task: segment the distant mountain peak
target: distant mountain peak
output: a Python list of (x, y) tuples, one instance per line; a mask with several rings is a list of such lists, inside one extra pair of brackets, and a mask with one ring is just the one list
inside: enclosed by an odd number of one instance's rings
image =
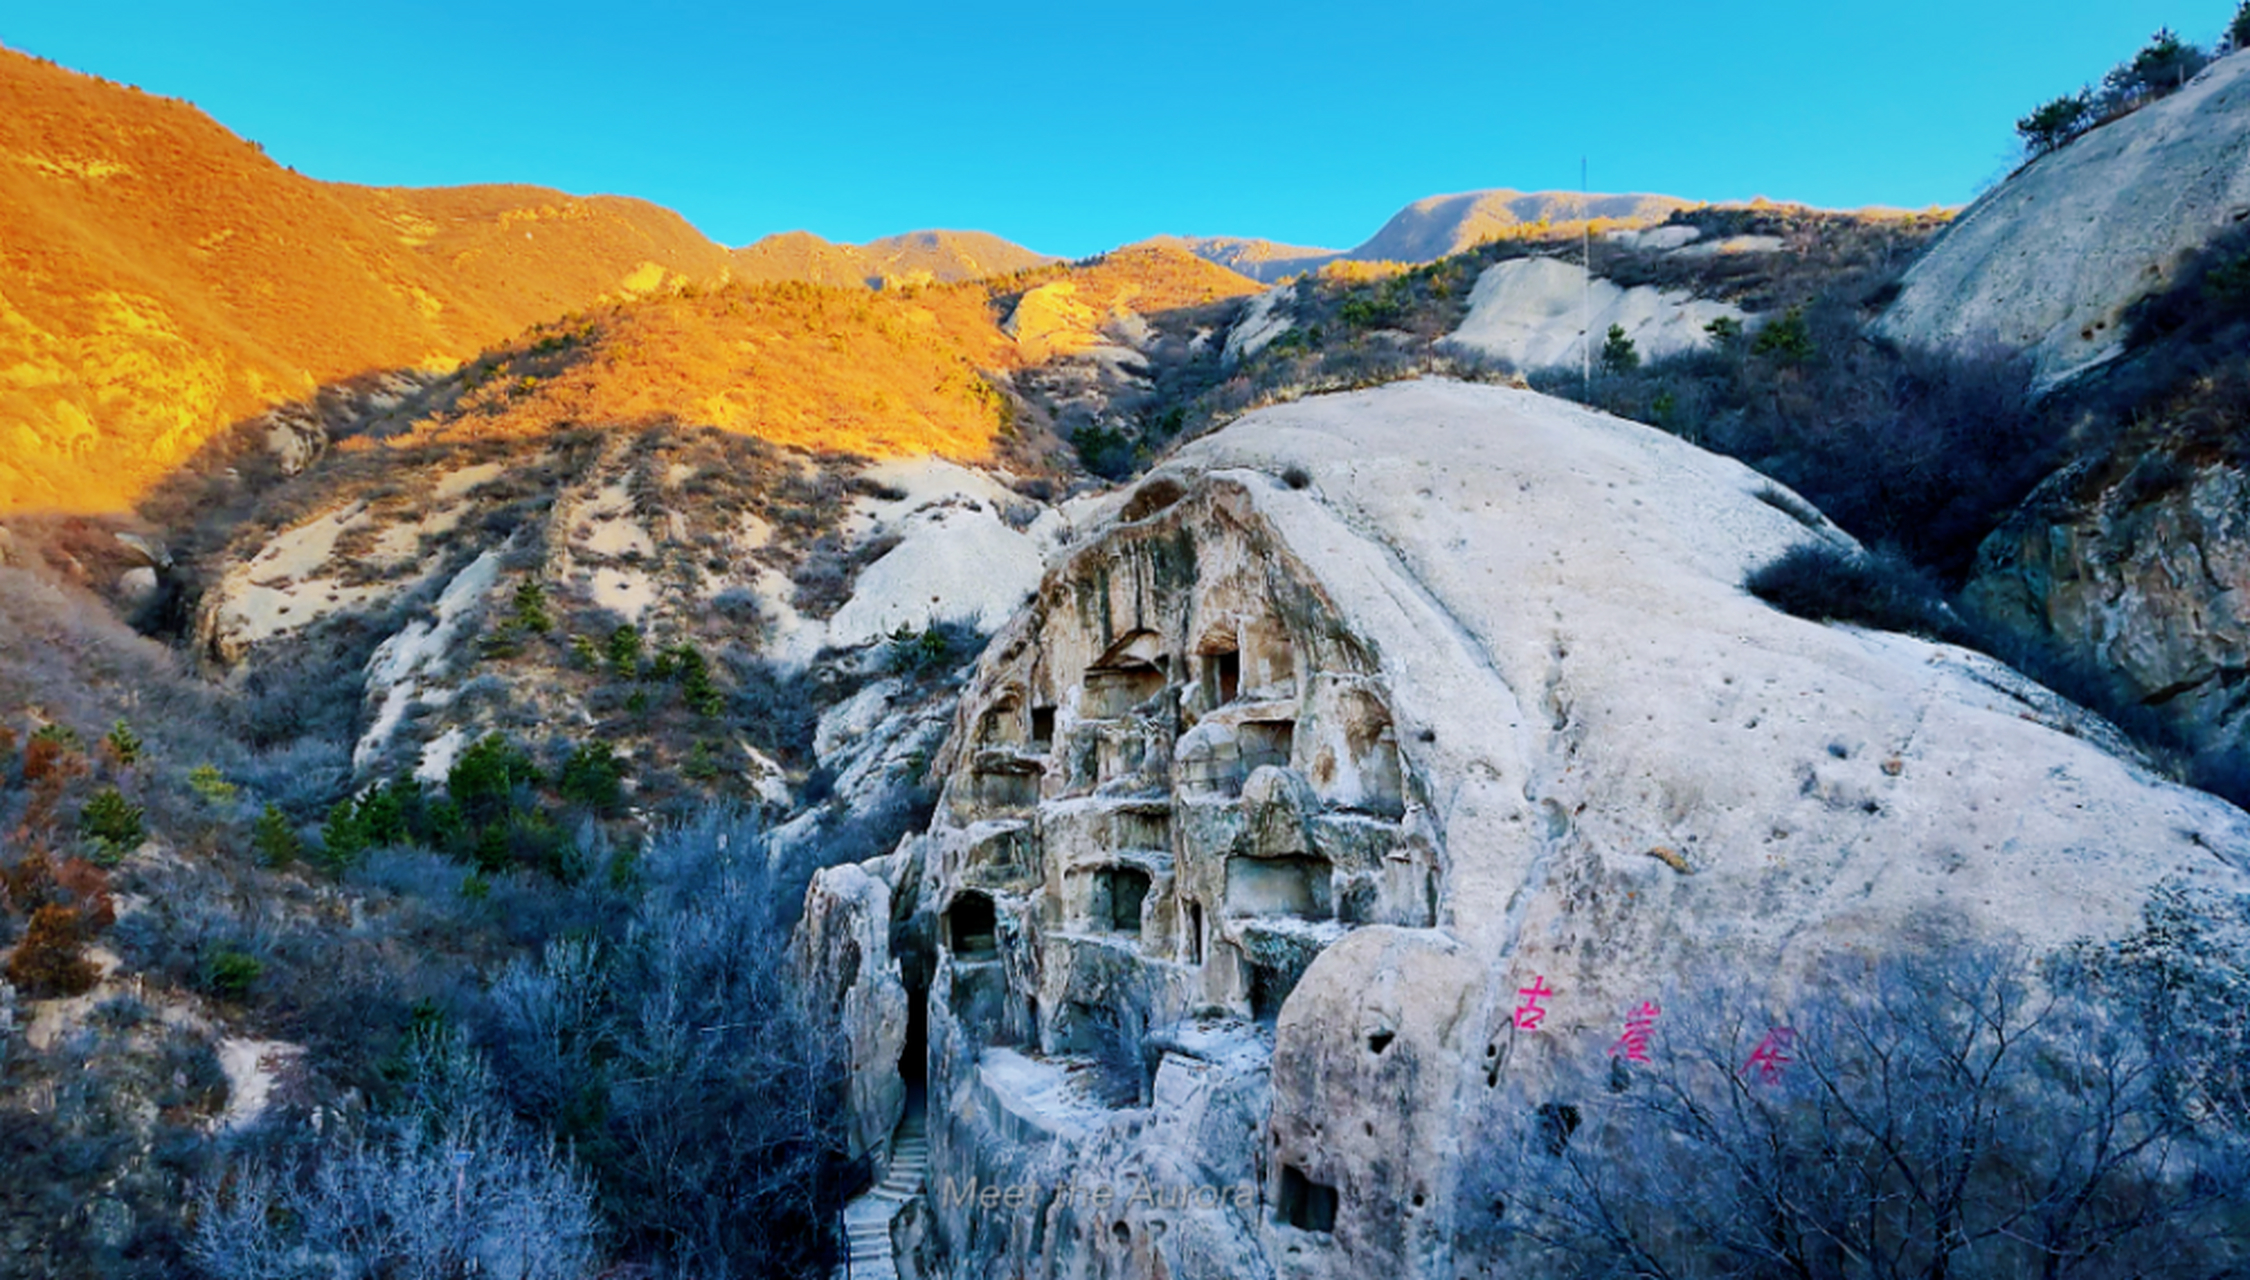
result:
[(1596, 231), (1643, 227), (1663, 221), (1677, 210), (1699, 207), (1697, 202), (1660, 195), (1522, 191), (1495, 189), (1428, 196), (1407, 204), (1370, 238), (1348, 251), (1295, 246), (1258, 238), (1228, 236), (1186, 237), (1180, 243), (1208, 260), (1268, 283), (1341, 260), (1423, 263), (1447, 257), (1494, 239), (1575, 235), (1590, 222)]

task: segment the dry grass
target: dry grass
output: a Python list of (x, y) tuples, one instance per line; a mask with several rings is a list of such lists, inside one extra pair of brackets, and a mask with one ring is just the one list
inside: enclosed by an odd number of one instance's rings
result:
[(1040, 267), (983, 284), (937, 285), (879, 291), (798, 283), (746, 284), (609, 307), (525, 334), (516, 344), (473, 361), (460, 376), (457, 396), (415, 428), (416, 439), (524, 437), (570, 424), (594, 427), (706, 426), (787, 446), (876, 457), (933, 453), (969, 461), (993, 457), (1012, 410), (1001, 385), (1027, 358), (1000, 325), (1025, 292), (1063, 281), (1094, 324), (1120, 309), (1160, 315), (1256, 291), (1256, 283), (1174, 248), (1137, 246), (1079, 266)]
[(981, 279), (1030, 269), (1053, 261), (1049, 257), (982, 232), (931, 231), (887, 238), (864, 245), (838, 244), (800, 230), (768, 236), (731, 254), (733, 278), (750, 283), (794, 281), (853, 287), (889, 278), (935, 283)]
[(708, 426), (785, 445), (883, 456), (917, 452), (978, 459), (988, 454), (1003, 419), (1002, 399), (984, 373), (1008, 368), (1013, 351), (990, 315), (985, 290), (967, 285), (882, 293), (799, 283), (728, 288), (606, 308), (568, 327), (533, 332), (514, 346), (479, 359), (464, 371), (456, 399), (414, 429), (418, 438), (524, 437), (567, 425), (637, 428), (670, 424)]
[(194, 108), (0, 49), (0, 258), (9, 287), (0, 299), (0, 509), (112, 510), (132, 499), (226, 426), (323, 384), (375, 369), (447, 365), (524, 327), (640, 283), (656, 289), (689, 277), (718, 278), (727, 256), (676, 216), (640, 201), (574, 199), (536, 188), (487, 187), (409, 193), (319, 183), (283, 168)]

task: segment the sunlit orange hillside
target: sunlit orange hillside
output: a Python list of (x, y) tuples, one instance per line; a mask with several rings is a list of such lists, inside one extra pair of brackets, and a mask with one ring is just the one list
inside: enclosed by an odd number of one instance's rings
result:
[(1126, 246), (1066, 272), (1082, 299), (1105, 307), (1126, 306), (1144, 313), (1171, 310), (1259, 292), (1265, 287), (1253, 279), (1201, 258), (1176, 242), (1153, 240)]
[(676, 212), (643, 200), (613, 196), (570, 197), (549, 189), (525, 185), (481, 185), (445, 188), (370, 188), (336, 184), (327, 188), (342, 202), (389, 231), (397, 241), (491, 309), (513, 331), (604, 297), (637, 296), (689, 281), (713, 283), (729, 277), (731, 252), (705, 237)]
[(775, 234), (732, 252), (733, 277), (750, 282), (795, 281), (842, 286), (876, 283), (886, 279), (944, 283), (979, 279), (1009, 274), (1057, 261), (989, 233), (935, 230), (915, 232), (876, 240), (864, 245), (838, 244), (803, 231)]
[(981, 372), (1008, 368), (1014, 351), (993, 320), (987, 290), (971, 284), (892, 292), (787, 282), (740, 285), (598, 310), (581, 321), (546, 328), (463, 370), (464, 392), (451, 407), (417, 428), (422, 436), (532, 436), (566, 425), (621, 427), (678, 424), (715, 426), (785, 444), (879, 455), (930, 451), (969, 459), (987, 454), (1000, 418), (1000, 398)]
[(1082, 266), (1051, 266), (991, 281), (870, 291), (864, 287), (745, 282), (608, 307), (531, 333), (463, 370), (459, 398), (416, 428), (419, 437), (530, 436), (565, 426), (632, 427), (665, 424), (714, 426), (784, 444), (873, 455), (931, 452), (968, 460), (991, 454), (1006, 402), (994, 381), (1046, 351), (1030, 351), (1002, 325), (1022, 299), (1059, 287), (1096, 319), (1127, 310), (1151, 313), (1206, 304), (1258, 290), (1258, 284), (1174, 247), (1135, 246)]
[(1103, 329), (1121, 312), (1155, 313), (1195, 307), (1259, 291), (1264, 285), (1195, 255), (1176, 241), (1157, 240), (1126, 246), (1083, 266), (1042, 268), (1020, 273), (999, 285), (1021, 295), (1006, 326), (1024, 359), (1034, 362), (1081, 353), (1101, 342)]
[(82, 511), (120, 506), (223, 426), (323, 382), (374, 369), (447, 363), (573, 307), (686, 278), (718, 279), (727, 255), (671, 213), (637, 200), (572, 198), (531, 187), (481, 187), (450, 191), (393, 191), (322, 184), (281, 167), (187, 103), (161, 98), (0, 49), (0, 510), (45, 507)]

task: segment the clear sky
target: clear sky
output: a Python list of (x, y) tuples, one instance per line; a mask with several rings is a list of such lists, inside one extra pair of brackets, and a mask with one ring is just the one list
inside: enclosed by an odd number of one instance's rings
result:
[(0, 43), (196, 104), (285, 163), (316, 177), (380, 185), (518, 181), (655, 199), (728, 245), (793, 228), (852, 242), (919, 227), (984, 228), (1044, 251), (1080, 256), (1157, 233), (1250, 235), (1335, 248), (1356, 244), (1411, 198), (1486, 187), (1577, 188), (1581, 155), (1590, 157), (1593, 188), (1719, 200), (1762, 195), (1832, 206), (1962, 203), (2008, 168), (2014, 120), (2032, 105), (2097, 77), (2165, 24), (2208, 44), (2232, 15), (2235, 0), (1890, 0), (1885, 4), (1710, 2), (1247, 4), (1222, 0), (1044, 4), (582, 2), (148, 3), (131, 0), (0, 0)]

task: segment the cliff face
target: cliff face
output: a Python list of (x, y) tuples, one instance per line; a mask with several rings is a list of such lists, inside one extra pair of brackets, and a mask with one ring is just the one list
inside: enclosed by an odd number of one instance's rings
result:
[[(1957, 648), (1787, 618), (1743, 593), (1742, 575), (1800, 541), (1842, 538), (1787, 516), (1752, 472), (1644, 428), (1521, 391), (1431, 381), (1265, 409), (1181, 451), (1056, 563), (1032, 604), (988, 649), (934, 770), (945, 782), (935, 823), (896, 859), (828, 873), (811, 905), (873, 902), (862, 873), (890, 882), (894, 940), (925, 939), (935, 966), (830, 976), (846, 998), (880, 1006), (900, 979), (926, 1016), (926, 1036), (870, 1036), (863, 1072), (903, 1042), (902, 1079), (928, 1085), (933, 1258), (947, 1275), (1453, 1276), (1473, 1261), (1456, 1229), (1480, 1160), (1465, 1118), (1611, 1043), (1627, 1010), (1691, 967), (1753, 974), (1783, 995), (1816, 960), (1965, 938), (2016, 938), (2035, 951), (2131, 930), (2152, 886), (2166, 877), (2238, 892), (2249, 884), (2250, 817), (2103, 749), (2107, 728), (1998, 665)], [(1527, 984), (1553, 992), (1544, 1021), (1520, 1028), (1513, 1012)], [(862, 1084), (879, 1130), (901, 1091)]]
[(2183, 461), (2171, 448), (2159, 447), (2127, 463), (2108, 457), (2083, 461), (2052, 476), (1983, 546), (1965, 597), (1975, 608), (2020, 636), (2035, 638), (2115, 679), (2128, 699), (2153, 711), (2186, 742), (2208, 753), (2238, 753), (2250, 745), (2250, 488), (2250, 477), (2234, 464)]
[(1875, 327), (1880, 335), (1902, 343), (1935, 347), (1982, 341), (2030, 350), (2042, 385), (2052, 386), (2116, 357), (2122, 349), (2124, 313), (2133, 303), (2164, 286), (2185, 256), (2250, 214), (2250, 57), (2223, 57), (2181, 91), (2040, 158), (1972, 205), (1905, 276), (1903, 291)]

